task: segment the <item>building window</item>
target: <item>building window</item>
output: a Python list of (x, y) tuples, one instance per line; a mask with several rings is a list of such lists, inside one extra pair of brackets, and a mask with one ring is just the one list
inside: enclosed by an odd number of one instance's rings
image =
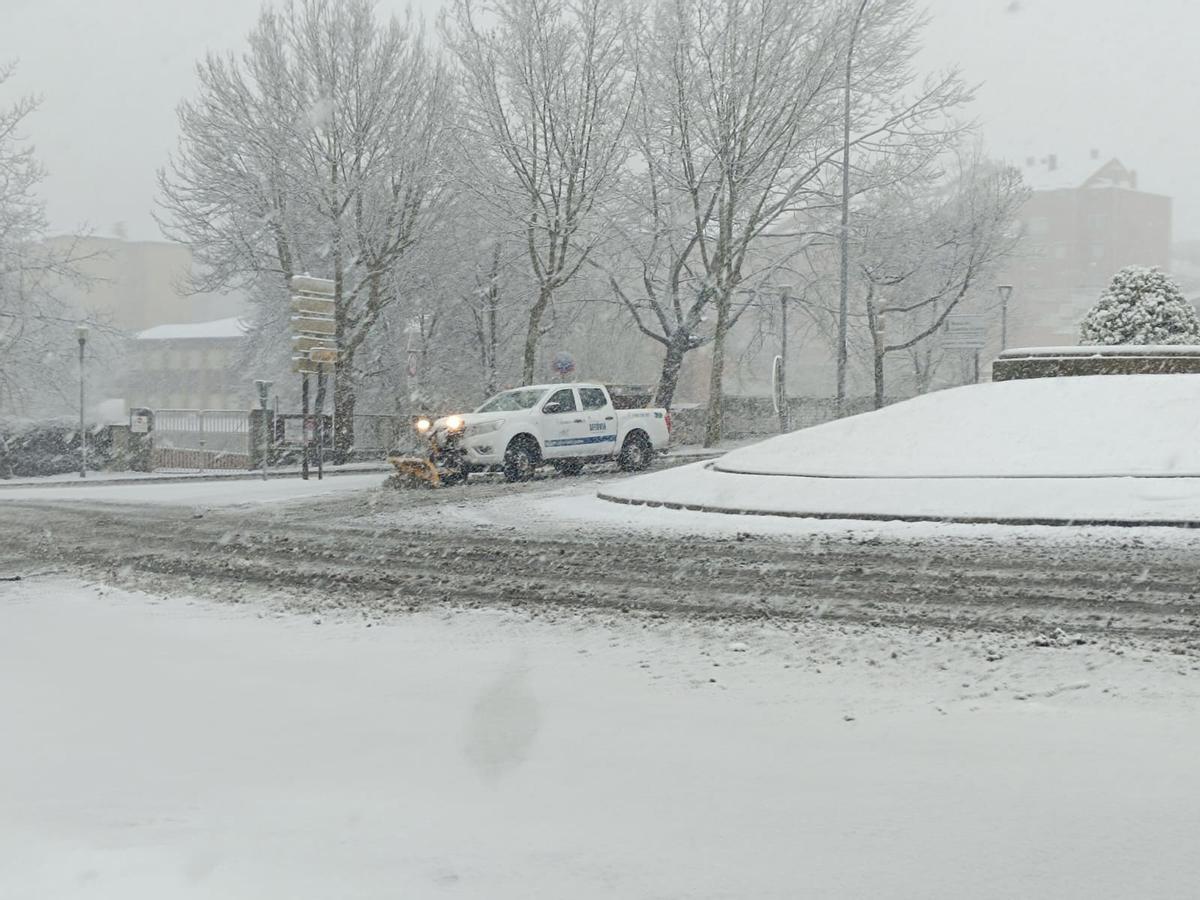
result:
[(1064, 260), (1067, 256), (1067, 248), (1061, 244), (1054, 247), (1053, 254), (1054, 258), (1058, 260)]
[(1090, 250), (1090, 255), (1093, 260), (1100, 260), (1104, 258), (1105, 254), (1105, 248), (1103, 244), (1096, 243), (1091, 245)]
[(1049, 233), (1049, 221), (1047, 217), (1041, 216), (1033, 216), (1028, 221), (1028, 229), (1030, 234), (1036, 236), (1041, 236)]

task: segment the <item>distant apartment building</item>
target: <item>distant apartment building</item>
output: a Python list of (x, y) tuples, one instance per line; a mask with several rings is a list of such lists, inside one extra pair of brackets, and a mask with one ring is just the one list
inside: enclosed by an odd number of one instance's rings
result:
[(1015, 286), (1010, 314), (1010, 346), (1068, 344), (1077, 343), (1079, 321), (1118, 270), (1129, 265), (1156, 266), (1167, 270), (1171, 259), (1172, 203), (1169, 197), (1140, 190), (1137, 173), (1113, 157), (1106, 161), (1094, 150), (1086, 159), (1065, 162), (1054, 155), (1024, 160), (1023, 174), (1033, 193), (1018, 217), (1024, 238), (1020, 255), (1001, 278)]
[(234, 317), (208, 322), (157, 326), (138, 333), (131, 343), (132, 352), (126, 382), (126, 401), (132, 407), (148, 407), (152, 409), (247, 409), (251, 402), (250, 392), (239, 373), (238, 363), (245, 348), (248, 326), (246, 320)]

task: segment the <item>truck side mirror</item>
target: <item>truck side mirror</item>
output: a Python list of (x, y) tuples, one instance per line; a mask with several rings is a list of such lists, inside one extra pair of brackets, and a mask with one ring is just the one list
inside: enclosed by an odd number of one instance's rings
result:
[(543, 406), (542, 411), (545, 414), (553, 414), (563, 412), (562, 404), (556, 401), (552, 401), (547, 403)]

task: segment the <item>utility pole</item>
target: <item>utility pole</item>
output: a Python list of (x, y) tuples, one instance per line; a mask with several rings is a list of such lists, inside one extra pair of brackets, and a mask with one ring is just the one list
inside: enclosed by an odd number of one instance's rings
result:
[(87, 454), (87, 435), (85, 421), (85, 348), (89, 332), (88, 326), (80, 324), (76, 328), (76, 335), (78, 343), (79, 353), (79, 423), (80, 445), (80, 468), (79, 473), (81, 478), (86, 478)]
[(837, 373), (836, 399), (838, 416), (843, 416), (845, 407), (848, 357), (849, 254), (849, 216), (851, 97), (854, 47), (861, 21), (869, 0), (861, 0), (853, 21), (847, 50), (844, 89), (841, 216), (840, 227), (840, 274), (838, 320)]

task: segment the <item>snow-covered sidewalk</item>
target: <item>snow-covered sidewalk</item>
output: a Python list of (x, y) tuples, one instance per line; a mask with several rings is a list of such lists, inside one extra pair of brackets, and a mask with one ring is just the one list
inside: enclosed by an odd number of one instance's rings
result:
[(469, 898), (966, 897), (1147, 898), (1188, 896), (1200, 877), (1190, 838), (1200, 824), (1196, 668), (1187, 658), (1131, 658), (1088, 648), (1030, 648), (995, 639), (946, 641), (904, 632), (814, 626), (745, 628), (568, 619), (541, 625), (504, 613), (421, 614), (390, 620), (308, 618), (54, 582), (0, 585), (0, 705), (6, 720), (0, 751), (0, 896), (14, 900), (53, 898)]
[[(203, 480), (204, 481), (251, 480), (263, 478), (261, 469), (203, 470), (162, 469), (151, 472), (119, 471), (88, 471), (86, 478), (80, 478), (77, 472), (43, 476), (0, 479), (0, 490), (28, 487), (82, 487), (118, 484), (164, 483)], [(392, 471), (391, 466), (382, 461), (325, 466), (324, 476)], [(298, 477), (302, 474), (299, 466), (271, 467), (268, 478), (283, 478)], [(311, 469), (311, 478), (316, 478), (316, 466)]]
[(93, 485), (79, 484), (31, 485), (0, 490), (0, 510), (5, 501), (47, 500), (52, 501), (92, 501), (104, 503), (126, 503), (188, 506), (193, 505), (213, 508), (308, 499), (330, 495), (379, 488), (386, 476), (379, 472), (332, 475), (318, 481), (314, 473), (307, 482), (297, 477), (262, 479), (210, 479), (196, 478), (179, 480), (161, 479), (146, 481), (111, 480)]

